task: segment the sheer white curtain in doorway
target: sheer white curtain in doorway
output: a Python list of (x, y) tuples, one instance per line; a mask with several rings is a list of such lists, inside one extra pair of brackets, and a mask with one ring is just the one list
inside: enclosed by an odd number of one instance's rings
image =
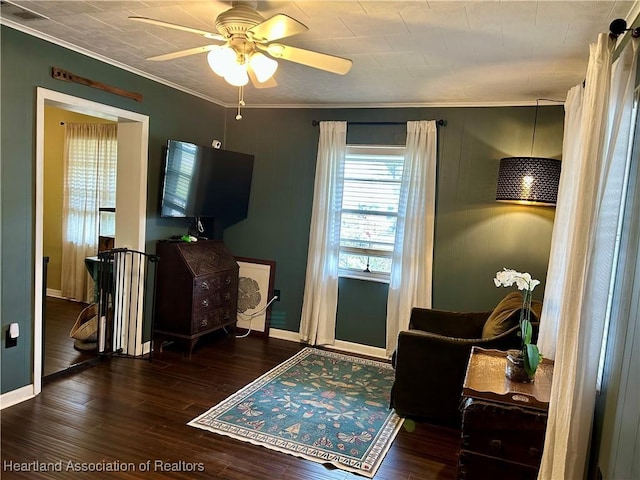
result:
[(340, 224), (347, 126), (347, 122), (320, 122), (320, 133), (317, 158), (312, 215), (311, 222), (300, 332), (301, 341), (314, 345), (333, 345), (335, 341), (335, 333), (338, 291), (338, 263), (340, 239)]
[(638, 39), (632, 40), (612, 66), (612, 54), (615, 43), (607, 34), (600, 34), (597, 44), (591, 45), (585, 88), (579, 85), (570, 90), (567, 98), (562, 169), (538, 345), (544, 356), (555, 360), (554, 375), (543, 458), (538, 479), (582, 479), (585, 471), (594, 411), (599, 361), (606, 319), (609, 313), (615, 265), (617, 257), (619, 227), (629, 166), (633, 112), (633, 92), (638, 51)]
[(66, 123), (65, 128), (63, 210), (62, 269), (61, 292), (64, 297), (87, 302), (93, 302), (93, 285), (85, 265), (85, 257), (97, 255), (99, 227), (99, 207), (115, 207), (117, 152), (117, 124), (82, 124)]

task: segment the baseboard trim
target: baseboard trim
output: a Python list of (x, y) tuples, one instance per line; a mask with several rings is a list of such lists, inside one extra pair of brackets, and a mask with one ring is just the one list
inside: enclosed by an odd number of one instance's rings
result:
[(46, 295), (52, 297), (63, 299), (64, 298), (62, 295), (61, 290), (51, 289), (52, 288), (47, 288), (46, 291)]
[(325, 346), (324, 348), (363, 355), (377, 358), (385, 360), (389, 360), (386, 354), (386, 350), (383, 348), (339, 340), (336, 340), (334, 345), (330, 346)]
[[(384, 348), (372, 346), (339, 340), (335, 340), (334, 345), (325, 345), (323, 348), (349, 353), (358, 354), (377, 358), (387, 360), (389, 359)], [(271, 328), (269, 331), (269, 337), (300, 343), (300, 336), (298, 332), (293, 332), (285, 330), (275, 329)]]
[(14, 405), (30, 399), (35, 397), (34, 390), (34, 385), (30, 384), (25, 386), (6, 393), (0, 395), (0, 410)]
[(294, 332), (285, 330), (270, 328), (269, 331), (269, 337), (284, 340), (293, 341), (300, 344), (300, 336), (298, 332)]

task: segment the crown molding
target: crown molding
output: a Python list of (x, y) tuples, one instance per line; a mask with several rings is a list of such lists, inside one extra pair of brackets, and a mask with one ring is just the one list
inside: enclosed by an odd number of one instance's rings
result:
[[(245, 109), (277, 108), (284, 109), (290, 108), (293, 109), (374, 109), (397, 108), (463, 108), (504, 107), (531, 106), (540, 106), (563, 105), (566, 99), (558, 100), (543, 99), (545, 100), (531, 100), (497, 101), (471, 102), (449, 102), (401, 103), (393, 104), (389, 103), (379, 104), (261, 104), (255, 105), (247, 104), (241, 107)], [(237, 105), (233, 104), (229, 107), (237, 107)]]

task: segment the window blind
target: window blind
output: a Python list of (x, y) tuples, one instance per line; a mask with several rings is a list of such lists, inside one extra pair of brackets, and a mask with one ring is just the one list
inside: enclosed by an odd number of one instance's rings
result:
[(386, 276), (391, 272), (391, 256), (394, 244), (404, 157), (404, 147), (366, 146), (348, 146), (345, 161), (340, 238), (340, 248), (339, 267), (344, 272), (361, 273)]

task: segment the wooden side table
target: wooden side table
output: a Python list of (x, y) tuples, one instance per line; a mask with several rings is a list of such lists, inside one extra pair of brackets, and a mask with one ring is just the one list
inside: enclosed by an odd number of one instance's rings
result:
[(468, 364), (462, 395), (463, 420), (462, 425), (462, 442), (458, 465), (458, 480), (488, 479), (536, 479), (542, 454), (554, 363), (545, 359), (539, 366), (533, 383), (518, 383), (510, 381), (505, 375), (506, 352), (473, 347)]

